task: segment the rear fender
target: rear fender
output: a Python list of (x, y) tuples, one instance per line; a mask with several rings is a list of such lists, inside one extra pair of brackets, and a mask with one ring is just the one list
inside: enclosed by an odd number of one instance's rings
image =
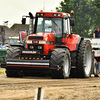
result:
[(61, 46), (65, 46), (69, 48), (71, 52), (73, 51), (77, 51), (80, 43), (83, 38), (82, 39), (79, 35), (71, 34), (65, 39), (63, 37), (62, 42), (64, 42), (66, 44)]
[(70, 52), (70, 49), (66, 46), (55, 46), (55, 48), (67, 48)]

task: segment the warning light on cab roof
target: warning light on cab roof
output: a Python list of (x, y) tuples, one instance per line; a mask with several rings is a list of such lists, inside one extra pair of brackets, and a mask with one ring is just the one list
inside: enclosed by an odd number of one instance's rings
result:
[(40, 10), (40, 12), (43, 12), (43, 10)]
[(72, 9), (70, 13), (73, 14), (74, 14), (74, 11)]

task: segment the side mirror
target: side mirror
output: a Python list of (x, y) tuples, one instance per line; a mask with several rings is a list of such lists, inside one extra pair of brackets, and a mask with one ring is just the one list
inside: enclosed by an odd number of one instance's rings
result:
[(75, 19), (71, 18), (70, 21), (70, 26), (75, 26)]
[(32, 20), (34, 18), (32, 13), (30, 12), (29, 11), (29, 15)]
[(22, 24), (26, 24), (26, 18), (22, 18)]

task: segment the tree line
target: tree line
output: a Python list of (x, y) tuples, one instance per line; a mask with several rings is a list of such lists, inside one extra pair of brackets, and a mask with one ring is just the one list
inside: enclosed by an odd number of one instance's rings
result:
[(74, 34), (78, 34), (82, 37), (93, 37), (93, 32), (96, 26), (99, 26), (100, 28), (100, 0), (65, 0), (60, 2), (60, 6), (58, 7), (56, 7), (57, 12), (61, 12), (70, 13), (71, 9), (72, 10), (74, 11), (75, 25), (76, 26), (72, 27), (73, 32)]

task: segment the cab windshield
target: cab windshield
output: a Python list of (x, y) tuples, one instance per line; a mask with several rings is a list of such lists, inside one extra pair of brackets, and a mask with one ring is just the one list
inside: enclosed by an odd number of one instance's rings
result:
[(35, 29), (36, 33), (44, 32), (48, 33), (49, 32), (53, 32), (55, 36), (56, 42), (61, 42), (62, 34), (62, 18), (57, 18), (47, 17), (49, 18), (43, 17), (38, 17), (36, 20), (36, 31)]
[(62, 19), (60, 18), (48, 18), (38, 17), (37, 20), (37, 24), (36, 33), (43, 32), (51, 32), (58, 33), (62, 33)]

